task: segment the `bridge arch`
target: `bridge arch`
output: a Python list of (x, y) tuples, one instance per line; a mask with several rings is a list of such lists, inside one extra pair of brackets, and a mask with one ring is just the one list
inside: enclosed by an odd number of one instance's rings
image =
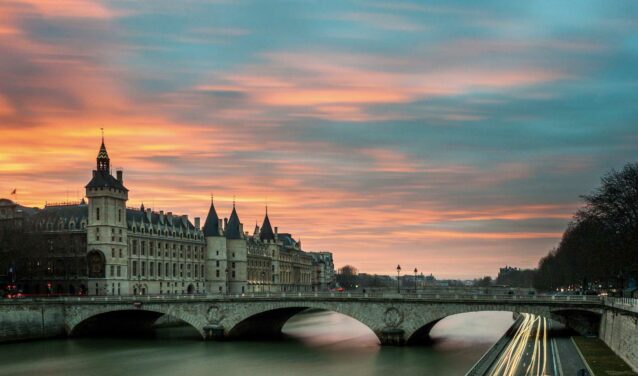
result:
[(528, 313), (560, 322), (582, 334), (592, 334), (596, 332), (602, 316), (602, 313), (598, 310), (579, 307), (567, 309), (558, 309), (545, 305), (481, 305), (462, 304), (458, 305), (449, 305), (444, 309), (437, 309), (436, 305), (430, 307), (427, 312), (412, 312), (413, 319), (405, 323), (403, 327), (406, 344), (411, 345), (427, 344), (431, 342), (430, 332), (434, 326), (444, 318), (465, 313), (494, 311), (495, 312)]
[(382, 335), (383, 328), (374, 312), (363, 310), (356, 304), (311, 301), (301, 302), (286, 302), (280, 301), (265, 305), (253, 305), (244, 310), (239, 314), (230, 314), (222, 319), (221, 323), (225, 329), (224, 337), (228, 339), (275, 338), (283, 337), (282, 329), (288, 320), (297, 314), (310, 309), (332, 312), (344, 315), (357, 321), (372, 331), (380, 342), (384, 341)]
[(101, 334), (106, 332), (114, 334), (119, 334), (131, 331), (136, 332), (149, 329), (162, 315), (167, 315), (182, 321), (196, 330), (202, 338), (206, 338), (203, 328), (206, 324), (205, 320), (197, 314), (162, 304), (147, 304), (143, 306), (136, 307), (129, 304), (109, 304), (66, 308), (65, 329), (68, 336), (79, 336), (89, 334)]

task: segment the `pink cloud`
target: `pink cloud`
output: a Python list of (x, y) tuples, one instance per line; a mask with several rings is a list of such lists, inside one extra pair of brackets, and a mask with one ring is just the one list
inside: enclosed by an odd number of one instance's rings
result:
[[(416, 57), (410, 60), (365, 54), (348, 54), (324, 51), (311, 53), (293, 52), (268, 53), (264, 55), (264, 63), (247, 66), (240, 70), (211, 78), (212, 84), (197, 85), (194, 90), (221, 89), (241, 93), (252, 99), (251, 104), (257, 108), (292, 107), (304, 108), (305, 111), (291, 110), (292, 116), (302, 115), (348, 121), (377, 120), (388, 119), (373, 113), (374, 106), (384, 104), (402, 104), (431, 98), (467, 94), (476, 90), (512, 88), (571, 78), (568, 73), (538, 67), (488, 68), (479, 66), (447, 67), (434, 67)], [(443, 114), (442, 119), (457, 121), (474, 121), (483, 119), (480, 115), (457, 113)], [(406, 114), (394, 114), (399, 118), (406, 118)]]
[(113, 17), (114, 13), (105, 6), (98, 0), (17, 0), (12, 2), (15, 10), (19, 9), (23, 12), (27, 11), (25, 7), (18, 7), (18, 5), (25, 5), (32, 9), (33, 12), (45, 17), (74, 18), (101, 19), (108, 19)]

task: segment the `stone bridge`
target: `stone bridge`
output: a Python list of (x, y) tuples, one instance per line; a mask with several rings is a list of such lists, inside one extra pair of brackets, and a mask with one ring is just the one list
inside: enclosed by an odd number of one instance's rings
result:
[(140, 296), (60, 298), (55, 301), (62, 306), (65, 332), (72, 337), (102, 332), (112, 333), (129, 332), (152, 327), (153, 323), (162, 315), (169, 315), (186, 323), (198, 331), (204, 339), (228, 339), (256, 337), (260, 338), (281, 336), (281, 329), (289, 318), (307, 309), (331, 311), (346, 315), (364, 324), (374, 332), (382, 345), (420, 344), (428, 341), (430, 329), (443, 318), (460, 313), (484, 311), (504, 311), (534, 314), (559, 321), (582, 333), (597, 334), (605, 307), (604, 301), (598, 297), (583, 296), (451, 295), (409, 295), (387, 294), (383, 295), (330, 293), (311, 293), (307, 294), (268, 294), (188, 296)]

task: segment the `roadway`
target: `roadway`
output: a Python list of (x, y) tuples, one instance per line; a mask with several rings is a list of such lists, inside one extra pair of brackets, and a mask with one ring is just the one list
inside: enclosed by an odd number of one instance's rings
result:
[(522, 376), (559, 375), (555, 351), (552, 341), (548, 340), (549, 324), (548, 320), (539, 316), (523, 313), (523, 319), (514, 335), (488, 373), (493, 376)]
[(564, 330), (552, 331), (552, 323), (548, 319), (535, 315), (523, 313), (521, 323), (509, 342), (500, 355), (486, 374), (493, 376), (549, 376), (576, 375), (577, 371), (585, 367), (572, 342), (569, 335), (566, 335)]

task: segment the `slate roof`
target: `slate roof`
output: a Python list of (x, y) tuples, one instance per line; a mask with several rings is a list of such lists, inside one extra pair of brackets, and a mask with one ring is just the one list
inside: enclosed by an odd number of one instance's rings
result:
[(93, 171), (93, 176), (91, 180), (84, 188), (98, 188), (102, 187), (120, 189), (120, 190), (129, 191), (126, 187), (108, 172), (103, 172), (96, 170)]
[(268, 214), (266, 213), (262, 226), (260, 231), (259, 236), (262, 241), (265, 240), (274, 240), (275, 238), (273, 230), (269, 220)]
[(30, 218), (29, 219), (32, 223), (47, 222), (51, 222), (60, 223), (60, 220), (64, 225), (64, 229), (73, 229), (69, 227), (72, 221), (75, 229), (81, 229), (81, 221), (88, 221), (88, 205), (84, 204), (79, 204), (77, 205), (58, 205), (46, 206), (42, 209), (34, 209), (28, 213)]
[(296, 241), (292, 238), (291, 234), (287, 233), (279, 233), (278, 236), (278, 240), (282, 242), (285, 247), (294, 247), (296, 243)]
[(187, 219), (177, 215), (173, 215), (170, 217), (166, 214), (161, 215), (159, 212), (151, 212), (149, 217), (148, 212), (143, 212), (139, 210), (126, 208), (126, 215), (127, 223), (130, 228), (133, 223), (151, 225), (158, 226), (156, 225), (166, 226), (170, 228), (177, 229), (181, 228), (185, 230), (196, 230), (195, 226)]
[(204, 236), (208, 237), (211, 236), (220, 236), (219, 222), (219, 218), (217, 214), (215, 209), (214, 204), (211, 199), (211, 205), (203, 228)]
[(240, 229), (240, 221), (237, 214), (235, 207), (233, 205), (233, 209), (231, 215), (225, 228), (225, 235), (227, 239), (241, 239), (242, 235)]

